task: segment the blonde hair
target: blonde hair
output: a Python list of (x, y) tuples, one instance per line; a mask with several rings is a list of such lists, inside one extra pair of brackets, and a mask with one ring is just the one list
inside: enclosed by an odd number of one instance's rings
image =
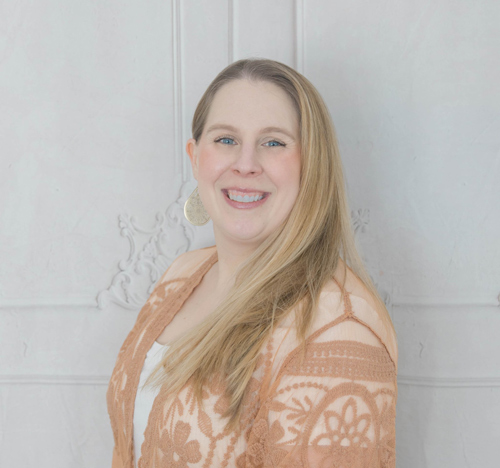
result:
[(146, 383), (154, 385), (166, 385), (162, 390), (175, 395), (189, 382), (193, 387), (194, 393), (201, 404), (203, 386), (216, 376), (223, 377), (228, 407), (222, 417), (228, 417), (226, 428), (233, 430), (238, 427), (248, 383), (254, 371), (257, 358), (265, 341), (276, 326), (294, 306), (299, 306), (295, 324), (297, 336), (301, 342), (304, 355), (306, 337), (314, 316), (319, 295), (325, 283), (332, 279), (342, 255), (344, 262), (344, 285), (347, 264), (368, 289), (379, 306), (377, 310), (383, 315), (382, 319), (393, 327), (390, 317), (356, 249), (344, 184), (342, 165), (334, 130), (327, 107), (316, 89), (304, 76), (282, 63), (265, 59), (245, 59), (232, 63), (216, 76), (202, 97), (195, 111), (192, 126), (193, 138), (198, 142), (203, 132), (210, 106), (218, 90), (230, 81), (240, 79), (271, 82), (284, 90), (291, 99), (298, 113), (300, 125), (301, 175), (298, 197), (287, 219), (238, 269), (234, 285), (223, 302), (203, 321), (171, 344), (164, 357)]

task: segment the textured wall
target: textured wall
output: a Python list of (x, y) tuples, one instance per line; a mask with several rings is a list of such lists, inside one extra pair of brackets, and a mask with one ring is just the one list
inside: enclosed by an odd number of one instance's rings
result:
[(109, 467), (112, 442), (105, 402), (106, 385), (119, 348), (155, 280), (180, 252), (213, 243), (210, 225), (195, 230), (182, 219), (182, 203), (194, 186), (184, 151), (194, 107), (213, 76), (229, 62), (245, 56), (263, 56), (289, 63), (310, 78), (326, 99), (338, 132), (358, 242), (371, 274), (387, 304), (397, 329), (400, 355), (397, 424), (397, 468), (496, 467), (499, 459), (500, 371), (500, 271), (500, 96), (499, 91), (500, 3), (494, 0), (387, 1), (382, 2), (323, 0), (203, 0), (97, 1), (34, 0), (0, 3), (0, 343), (0, 467)]

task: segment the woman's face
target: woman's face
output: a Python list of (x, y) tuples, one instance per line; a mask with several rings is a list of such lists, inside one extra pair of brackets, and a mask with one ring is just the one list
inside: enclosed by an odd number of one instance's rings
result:
[(256, 247), (270, 235), (289, 215), (299, 192), (300, 170), (300, 148), (299, 125), (297, 113), (289, 96), (278, 86), (266, 81), (252, 82), (245, 79), (230, 81), (216, 93), (209, 111), (203, 132), (197, 144), (193, 138), (189, 140), (186, 147), (198, 185), (201, 200), (212, 219), (217, 243), (228, 241)]

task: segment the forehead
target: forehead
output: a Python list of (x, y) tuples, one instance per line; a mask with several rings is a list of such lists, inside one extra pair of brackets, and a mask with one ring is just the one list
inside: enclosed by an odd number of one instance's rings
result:
[(227, 83), (217, 91), (210, 107), (205, 128), (214, 123), (229, 124), (243, 130), (249, 130), (268, 127), (284, 127), (296, 135), (299, 130), (298, 125), (299, 119), (291, 98), (284, 90), (272, 83), (265, 81), (251, 81), (244, 79), (239, 79)]

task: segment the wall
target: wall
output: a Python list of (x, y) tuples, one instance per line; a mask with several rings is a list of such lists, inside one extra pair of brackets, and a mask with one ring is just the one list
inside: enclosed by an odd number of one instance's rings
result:
[(262, 56), (283, 61), (304, 73), (319, 89), (328, 105), (338, 132), (358, 243), (372, 275), (387, 304), (397, 330), (400, 355), (397, 418), (397, 459), (399, 468), (493, 467), (498, 465), (500, 390), (499, 294), (500, 290), (500, 183), (499, 62), (494, 60), (500, 49), (500, 4), (492, 0), (389, 1), (381, 2), (322, 0), (271, 1), (205, 0), (96, 1), (30, 0), (0, 4), (0, 343), (0, 467), (110, 467), (112, 440), (105, 403), (106, 386), (119, 348), (156, 279), (180, 252), (213, 243), (210, 226), (194, 229), (182, 219), (182, 203), (194, 187), (184, 150), (195, 105), (211, 79), (229, 62), (245, 56)]

